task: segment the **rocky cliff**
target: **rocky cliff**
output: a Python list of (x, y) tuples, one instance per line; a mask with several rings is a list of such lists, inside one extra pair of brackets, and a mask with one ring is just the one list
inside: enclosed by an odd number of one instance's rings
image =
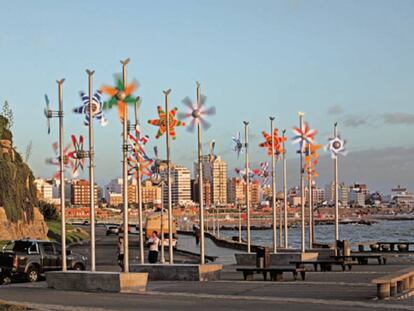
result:
[(4, 117), (0, 115), (0, 240), (14, 239), (24, 237), (43, 238), (47, 238), (47, 227), (40, 212), (35, 207), (38, 203), (36, 197), (36, 189), (33, 182), (34, 178), (32, 171), (27, 164), (23, 162), (21, 155), (17, 152), (13, 146), (12, 134), (8, 126), (8, 120)]

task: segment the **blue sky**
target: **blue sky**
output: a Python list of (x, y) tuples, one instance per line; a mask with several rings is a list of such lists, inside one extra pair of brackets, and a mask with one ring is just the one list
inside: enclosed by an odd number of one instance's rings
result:
[[(79, 104), (78, 92), (87, 88), (86, 68), (95, 69), (95, 87), (113, 83), (113, 74), (121, 71), (119, 60), (129, 56), (128, 77), (137, 79), (142, 85), (136, 94), (143, 98), (141, 113), (145, 131), (163, 152), (164, 140), (155, 141), (156, 128), (145, 124), (147, 119), (156, 118), (156, 106), (163, 103), (162, 89), (172, 88), (171, 103), (183, 109), (181, 101), (185, 96), (195, 97), (195, 81), (199, 80), (210, 105), (216, 105), (217, 115), (208, 120), (214, 125), (204, 135), (205, 141), (216, 139), (218, 152), (229, 162), (230, 169), (243, 164), (229, 151), (231, 135), (243, 129), (242, 120), (251, 122), (252, 159), (256, 163), (265, 159), (265, 152), (256, 147), (261, 140), (260, 132), (269, 127), (268, 116), (275, 115), (278, 127), (290, 129), (297, 123), (297, 111), (303, 111), (311, 126), (319, 130), (318, 141), (324, 143), (335, 121), (339, 121), (341, 133), (348, 139), (348, 150), (355, 155), (343, 159), (344, 181), (367, 181), (375, 189), (386, 190), (399, 181), (414, 189), (411, 176), (414, 169), (411, 150), (414, 146), (411, 136), (414, 124), (414, 80), (413, 1), (231, 1), (188, 1), (11, 1), (2, 3), (0, 39), (0, 103), (7, 99), (15, 114), (15, 144), (21, 152), (32, 139), (33, 151), (30, 163), (36, 175), (45, 176), (52, 174), (54, 168), (45, 165), (44, 158), (53, 155), (50, 145), (57, 140), (57, 120), (53, 121), (52, 134), (48, 137), (42, 113), (43, 94), (47, 92), (56, 108), (57, 102), (56, 79), (65, 78), (64, 97), (67, 142), (71, 133), (86, 135), (82, 117), (71, 113), (71, 109)], [(100, 183), (121, 174), (120, 125), (115, 110), (108, 113), (110, 124), (105, 128), (96, 127), (96, 151), (97, 179)], [(190, 167), (195, 156), (196, 136), (178, 128), (178, 138), (173, 144), (172, 160)], [(322, 157), (320, 185), (326, 183), (331, 175), (328, 157)], [(406, 156), (392, 163), (382, 159), (388, 149)], [(288, 147), (291, 167), (297, 166), (293, 147)], [(387, 175), (383, 169), (393, 164), (397, 178)], [(347, 172), (356, 167), (356, 175), (348, 176)], [(297, 176), (292, 174), (290, 182), (296, 184)], [(368, 170), (366, 163), (378, 163)]]

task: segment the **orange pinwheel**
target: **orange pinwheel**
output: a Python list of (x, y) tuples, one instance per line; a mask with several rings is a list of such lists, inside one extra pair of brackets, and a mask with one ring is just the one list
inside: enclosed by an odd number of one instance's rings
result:
[[(167, 115), (165, 111), (163, 110), (161, 106), (158, 106), (157, 109), (159, 117), (159, 119), (157, 119), (149, 120), (148, 123), (152, 125), (160, 127), (156, 135), (157, 139), (163, 135), (167, 130)], [(169, 129), (168, 129), (170, 137), (174, 140), (176, 139), (176, 135), (175, 128), (177, 126), (185, 126), (185, 123), (181, 121), (176, 119), (177, 109), (176, 107), (171, 110), (168, 112)]]
[(319, 175), (316, 171), (316, 167), (318, 163), (319, 159), (319, 155), (317, 152), (321, 147), (321, 145), (315, 144), (306, 144), (305, 151), (305, 163), (304, 168), (306, 171), (308, 175), (316, 177)]
[(111, 109), (114, 105), (118, 105), (118, 111), (121, 122), (124, 118), (126, 113), (126, 108), (128, 104), (132, 104), (136, 102), (136, 98), (133, 97), (132, 94), (139, 86), (136, 80), (129, 84), (124, 84), (121, 78), (118, 76), (114, 79), (116, 79), (116, 86), (114, 87), (105, 85), (101, 87), (101, 91), (111, 97), (108, 101), (104, 103), (104, 109)]
[[(276, 156), (277, 156), (286, 152), (285, 151), (282, 146), (282, 143), (286, 141), (287, 139), (288, 138), (282, 136), (278, 136), (278, 129), (274, 129), (273, 134), (273, 150)], [(265, 141), (259, 144), (259, 147), (267, 148), (267, 150), (268, 156), (272, 156), (272, 136), (268, 133), (265, 131), (263, 131), (262, 134), (265, 140)]]

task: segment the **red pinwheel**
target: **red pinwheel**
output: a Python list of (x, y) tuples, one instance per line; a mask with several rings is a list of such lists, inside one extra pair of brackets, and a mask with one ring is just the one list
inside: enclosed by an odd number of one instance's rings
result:
[[(159, 117), (159, 119), (153, 119), (148, 121), (149, 124), (160, 127), (159, 128), (159, 129), (156, 136), (157, 139), (161, 137), (167, 130), (167, 115), (165, 111), (163, 110), (161, 106), (158, 106), (157, 109)], [(175, 106), (173, 109), (169, 111), (168, 116), (169, 125), (169, 129), (168, 129), (170, 137), (174, 140), (176, 139), (175, 127), (180, 126), (185, 126), (185, 123), (176, 119), (177, 110), (178, 110)]]
[[(63, 164), (64, 170), (70, 169), (73, 177), (76, 177), (76, 172), (74, 171), (75, 167), (74, 160), (72, 154), (71, 147), (73, 147), (69, 144), (64, 148), (63, 153)], [(55, 157), (46, 159), (45, 163), (49, 165), (58, 166), (58, 168), (60, 164), (59, 157), (59, 150), (58, 143), (56, 142), (52, 144), (52, 145), (55, 155)], [(60, 172), (58, 171), (52, 176), (56, 179), (60, 179)]]
[(315, 129), (310, 129), (310, 128), (307, 122), (304, 122), (303, 127), (302, 129), (297, 127), (292, 128), (295, 135), (292, 139), (294, 144), (300, 143), (300, 150), (302, 153), (304, 149), (306, 145), (307, 144), (312, 144), (314, 143), (315, 135), (317, 134), (317, 130)]
[[(282, 137), (278, 135), (278, 129), (274, 129), (273, 132), (273, 150), (276, 156), (277, 156), (284, 153), (285, 151), (282, 146), (282, 143), (286, 141), (287, 139), (288, 138), (282, 136)], [(267, 148), (267, 150), (268, 156), (272, 156), (272, 136), (268, 133), (265, 131), (263, 131), (262, 134), (265, 140), (265, 141), (259, 144), (259, 147)]]
[(79, 169), (83, 170), (84, 168), (84, 164), (85, 160), (88, 156), (88, 152), (84, 150), (83, 146), (84, 140), (83, 136), (81, 134), (78, 141), (75, 135), (71, 135), (72, 144), (74, 149), (69, 155), (69, 156), (75, 160), (75, 164), (74, 166), (73, 173), (77, 175)]

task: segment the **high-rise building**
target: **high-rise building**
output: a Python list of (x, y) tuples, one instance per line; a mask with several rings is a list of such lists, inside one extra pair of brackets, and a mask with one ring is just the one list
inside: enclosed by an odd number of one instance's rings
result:
[[(71, 196), (71, 204), (77, 206), (85, 206), (90, 204), (90, 185), (89, 181), (81, 179), (82, 180), (79, 180), (73, 181), (71, 187), (72, 187)], [(94, 191), (95, 199), (95, 203), (97, 206), (98, 202), (97, 186), (95, 184)]]
[[(191, 201), (191, 174), (190, 170), (182, 166), (171, 164), (171, 185), (172, 203), (173, 205), (178, 204), (183, 204), (187, 203)], [(163, 196), (164, 204), (168, 204), (168, 186), (165, 184)], [(167, 179), (167, 169), (165, 168), (160, 171), (162, 179), (166, 181)]]
[[(203, 178), (209, 182), (211, 187), (211, 204), (226, 204), (228, 200), (227, 199), (227, 178), (228, 174), (227, 167), (227, 163), (218, 156), (213, 157), (210, 155), (203, 155), (202, 158), (203, 174)], [(195, 179), (198, 179), (197, 163), (193, 166), (195, 166)]]
[[(212, 203), (212, 199), (211, 186), (210, 182), (206, 179), (204, 179), (203, 182), (203, 201), (205, 206), (210, 206)], [(198, 203), (200, 202), (199, 193), (199, 188), (198, 179), (194, 179), (192, 180), (191, 181), (191, 191), (192, 195), (191, 197), (193, 201)]]
[(144, 181), (143, 180), (142, 189), (142, 198), (143, 204), (147, 204), (151, 203), (160, 202), (161, 200), (161, 187), (159, 186), (154, 186), (151, 181), (148, 179)]
[(262, 193), (261, 185), (259, 181), (254, 181), (250, 182), (250, 199), (251, 205), (256, 206), (260, 204), (261, 203)]
[[(341, 182), (338, 186), (338, 200), (343, 207), (348, 206), (349, 202), (349, 198), (350, 188), (347, 184)], [(325, 198), (330, 204), (334, 204), (335, 200), (335, 187), (333, 182), (325, 186)]]
[(228, 203), (237, 204), (245, 204), (245, 183), (239, 178), (234, 177), (230, 179), (229, 178), (227, 183), (228, 195)]
[(44, 179), (36, 179), (35, 178), (34, 183), (36, 187), (37, 195), (38, 200), (51, 201), (53, 200), (53, 187), (51, 183)]

